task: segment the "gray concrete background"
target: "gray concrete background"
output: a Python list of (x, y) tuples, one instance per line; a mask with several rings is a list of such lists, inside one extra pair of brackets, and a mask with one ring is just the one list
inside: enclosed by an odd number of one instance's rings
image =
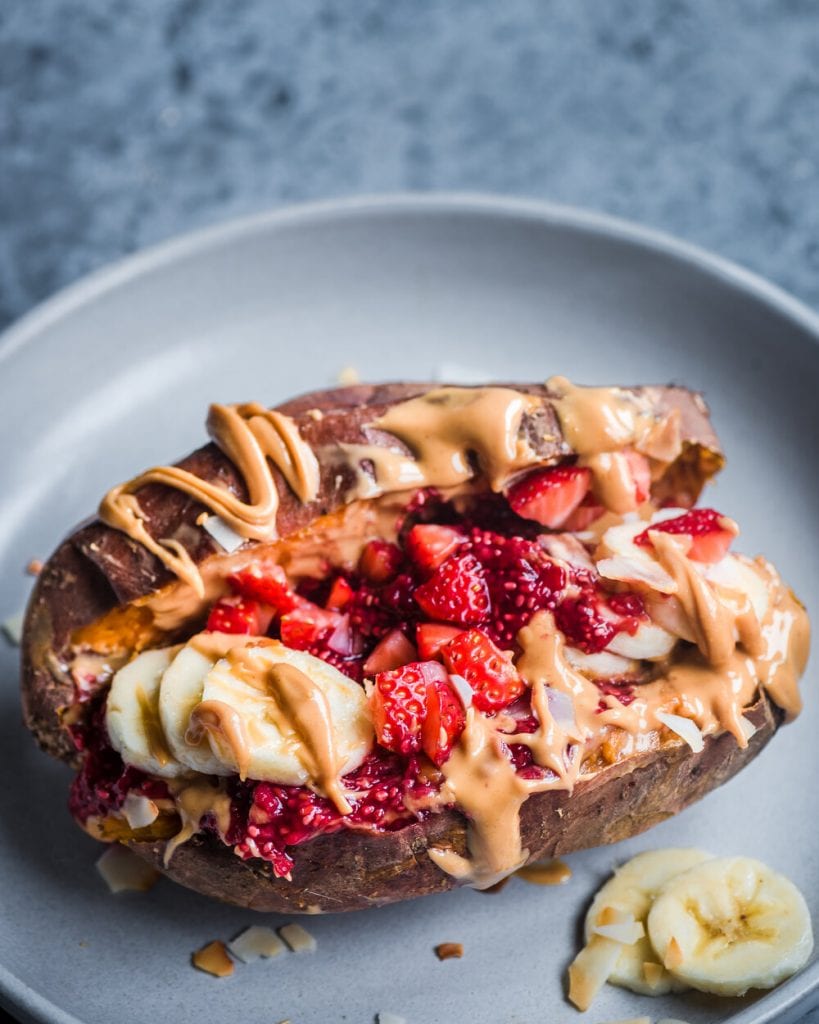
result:
[(540, 197), (596, 208), (664, 229), (739, 261), (819, 307), (819, 7), (813, 0), (375, 0), (0, 0), (0, 327), (57, 289), (104, 262), (176, 233), (268, 207), (311, 198), (402, 189), (470, 189)]
[(0, 0), (0, 323), (6, 323), (64, 284), (114, 257), (184, 230), (278, 204), (316, 197), (400, 189), (472, 189), (542, 197), (601, 209), (662, 228), (713, 249), (770, 277), (816, 307), (819, 301), (819, 4), (813, 0), (382, 0)]

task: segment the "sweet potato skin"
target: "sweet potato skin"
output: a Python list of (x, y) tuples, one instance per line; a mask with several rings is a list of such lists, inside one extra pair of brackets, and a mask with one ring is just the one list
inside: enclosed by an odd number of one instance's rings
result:
[[(177, 848), (166, 869), (163, 864), (164, 842), (131, 844), (131, 848), (176, 882), (215, 899), (264, 912), (298, 913), (333, 912), (361, 909), (445, 891), (457, 887), (456, 880), (439, 869), (426, 853), (431, 846), (450, 847), (463, 854), (466, 850), (466, 819), (457, 811), (447, 810), (398, 831), (384, 834), (344, 831), (318, 838), (288, 850), (295, 862), (291, 881), (275, 878), (268, 864), (257, 860), (242, 861), (218, 841), (200, 836)], [(675, 741), (660, 751), (633, 756), (578, 783), (573, 793), (555, 791), (534, 795), (523, 805), (521, 819), (523, 846), (534, 860), (625, 840), (676, 814), (734, 776), (767, 744), (781, 721), (781, 712), (763, 696), (744, 715), (758, 728), (744, 751), (728, 733), (706, 738), (704, 751), (696, 755), (685, 743)]]
[[(77, 753), (64, 723), (64, 712), (75, 699), (75, 683), (67, 669), (72, 634), (112, 609), (162, 588), (174, 578), (146, 549), (118, 531), (95, 520), (79, 528), (60, 545), (42, 569), (29, 602), (22, 641), (22, 701), (25, 722), (45, 751), (71, 762)], [(327, 450), (336, 442), (396, 445), (396, 439), (368, 427), (391, 406), (442, 385), (429, 383), (391, 383), (379, 385), (362, 385), (309, 393), (276, 407), (294, 419), (305, 441), (317, 451)], [(195, 524), (204, 507), (178, 490), (151, 483), (137, 493), (151, 536), (178, 539), (199, 565), (220, 552), (208, 534)], [(688, 446), (706, 455), (706, 461), (696, 478), (697, 489), (722, 464), (719, 443), (711, 426), (706, 405), (699, 395), (679, 387), (650, 386), (632, 389), (646, 397), (660, 415), (677, 408), (681, 415), (681, 435)], [(352, 481), (349, 469), (343, 462), (322, 458), (319, 492), (315, 501), (302, 505), (277, 471), (273, 470), (281, 498), (277, 526), (283, 539), (344, 505)], [(522, 428), (541, 458), (556, 460), (573, 454), (563, 437), (549, 392), (545, 385), (506, 385), (542, 399), (539, 409), (526, 417)], [(233, 463), (211, 442), (176, 464), (246, 499), (245, 485)]]

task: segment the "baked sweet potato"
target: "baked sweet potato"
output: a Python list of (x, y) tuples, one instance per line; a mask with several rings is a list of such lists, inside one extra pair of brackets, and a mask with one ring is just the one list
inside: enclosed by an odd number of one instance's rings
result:
[[(363, 386), (312, 393), (278, 407), (318, 462), (314, 492), (299, 499), (278, 463), (266, 462), (279, 501), (267, 539), (252, 539), (229, 555), (202, 525), (209, 507), (179, 487), (151, 481), (133, 490), (147, 536), (185, 553), (205, 581), (199, 594), (133, 536), (98, 520), (81, 527), (58, 547), (39, 576), (27, 611), (22, 650), (22, 688), (25, 722), (46, 751), (79, 766), (71, 809), (94, 834), (126, 842), (177, 881), (212, 897), (261, 910), (333, 912), (439, 892), (465, 882), (484, 884), (518, 866), (481, 844), (482, 813), (463, 771), (474, 730), (488, 729), (494, 751), (490, 774), (521, 795), (515, 849), (529, 860), (620, 840), (670, 816), (731, 777), (771, 738), (785, 712), (795, 713), (794, 684), (806, 657), (806, 624), (773, 571), (725, 553), (734, 527), (717, 515), (686, 519), (703, 485), (724, 461), (701, 397), (680, 387), (619, 389), (592, 397), (618, 411), (639, 409), (640, 431), (584, 444), (589, 398), (557, 383), (454, 390), (421, 384)], [(225, 825), (204, 811), (181, 837), (179, 792), (189, 774), (151, 776), (112, 748), (105, 701), (111, 678), (140, 651), (167, 648), (227, 620), (213, 616), (220, 604), (232, 614), (253, 605), (257, 629), (372, 685), (366, 711), (376, 725), (373, 753), (343, 784), (358, 793), (345, 813), (315, 773), (300, 783), (231, 772), (224, 731), (195, 739), (225, 761), (217, 783), (225, 801)], [(728, 630), (745, 663), (758, 659), (729, 713), (712, 701), (699, 720), (687, 701), (687, 685), (720, 693), (727, 659), (709, 666), (708, 653)], [(246, 476), (226, 453), (223, 438), (188, 456), (177, 466), (252, 507)], [(719, 599), (708, 565), (729, 565), (754, 591), (704, 625), (694, 591), (705, 586)], [(425, 664), (420, 710), (399, 736), (390, 673)], [(788, 619), (792, 643), (785, 667), (770, 673), (761, 627), (774, 610)], [(285, 838), (276, 809), (302, 801), (319, 824)], [(512, 435), (489, 434), (486, 420), (513, 401), (523, 395)], [(157, 810), (149, 824), (123, 821), (123, 801), (131, 791)], [(460, 459), (456, 485), (424, 447), (430, 438)], [(427, 477), (402, 488), (383, 485), (393, 468), (420, 465)], [(584, 690), (571, 723), (555, 691), (571, 691), (554, 674)], [(532, 618), (552, 653), (545, 669), (534, 635), (518, 632)], [(537, 746), (548, 717), (562, 744), (558, 753)], [(374, 814), (378, 786), (393, 786), (387, 819)], [(633, 523), (626, 553), (615, 548), (616, 528)], [(633, 493), (633, 513), (611, 508), (624, 489)], [(399, 423), (429, 416), (416, 438)], [(419, 536), (451, 546), (418, 553)], [(649, 707), (650, 726), (639, 731), (635, 708)], [(487, 397), (478, 418), (464, 425), (478, 395)], [(481, 594), (458, 603), (463, 579)], [(693, 721), (703, 745), (693, 742), (680, 717)], [(260, 601), (258, 579), (278, 567)], [(373, 570), (364, 551), (387, 553)], [(497, 465), (498, 439), (507, 443), (500, 471)], [(684, 541), (659, 544), (655, 531)]]

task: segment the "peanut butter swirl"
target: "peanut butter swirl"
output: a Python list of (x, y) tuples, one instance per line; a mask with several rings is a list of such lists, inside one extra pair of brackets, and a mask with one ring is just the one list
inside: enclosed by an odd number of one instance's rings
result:
[(182, 491), (209, 508), (239, 535), (249, 540), (268, 541), (277, 539), (276, 517), (279, 505), (279, 496), (270, 463), (277, 467), (302, 502), (314, 500), (319, 488), (319, 465), (313, 450), (302, 439), (295, 424), (289, 417), (255, 403), (235, 405), (212, 404), (207, 423), (210, 437), (234, 463), (244, 479), (251, 500), (245, 502), (223, 488), (176, 466), (155, 467), (112, 489), (104, 496), (99, 508), (100, 519), (108, 525), (120, 530), (145, 547), (201, 597), (205, 592), (202, 577), (191, 556), (177, 540), (170, 538), (156, 540), (148, 533), (135, 491), (149, 484), (162, 484)]

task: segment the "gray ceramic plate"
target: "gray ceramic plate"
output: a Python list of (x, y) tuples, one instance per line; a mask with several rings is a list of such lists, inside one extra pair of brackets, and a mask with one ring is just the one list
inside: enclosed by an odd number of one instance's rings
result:
[[(465, 197), (416, 197), (342, 202), (265, 215), (170, 243), (95, 275), (46, 304), (11, 330), (0, 343), (0, 620), (21, 608), (30, 586), (22, 568), (32, 556), (46, 556), (67, 529), (90, 512), (106, 487), (151, 463), (183, 453), (201, 441), (207, 402), (255, 398), (269, 403), (330, 382), (349, 364), (369, 379), (427, 377), (448, 365), (454, 375), (541, 380), (556, 371), (586, 382), (680, 381), (706, 392), (730, 462), (708, 500), (743, 523), (745, 549), (767, 552), (810, 606), (819, 599), (819, 483), (812, 463), (819, 431), (819, 322), (810, 312), (757, 278), (682, 244), (606, 218), (525, 202)], [(573, 880), (559, 891), (514, 881), (498, 896), (465, 891), (380, 910), (307, 920), (319, 952), (240, 968), (230, 980), (216, 980), (190, 968), (190, 952), (215, 936), (226, 939), (256, 918), (162, 882), (149, 895), (110, 897), (93, 867), (99, 848), (72, 825), (64, 805), (69, 772), (40, 754), (19, 724), (16, 652), (0, 642), (2, 784), (0, 788), (0, 999), (29, 1021), (70, 1022), (218, 1021), (371, 1022), (376, 1011), (392, 1011), (415, 1023), (579, 1021), (563, 996), (563, 975), (577, 943), (579, 915), (611, 866), (640, 850), (667, 845), (700, 845), (716, 852), (757, 855), (793, 878), (804, 891), (819, 925), (819, 745), (819, 708), (808, 673), (806, 710), (741, 777), (684, 814), (634, 841), (572, 857)], [(692, 1022), (793, 1020), (808, 1009), (819, 978), (816, 960), (802, 975), (757, 1001), (716, 1002), (695, 995), (655, 1001), (608, 988), (587, 1019), (678, 1016)], [(449, 939), (465, 943), (464, 959), (438, 963), (432, 946)]]

